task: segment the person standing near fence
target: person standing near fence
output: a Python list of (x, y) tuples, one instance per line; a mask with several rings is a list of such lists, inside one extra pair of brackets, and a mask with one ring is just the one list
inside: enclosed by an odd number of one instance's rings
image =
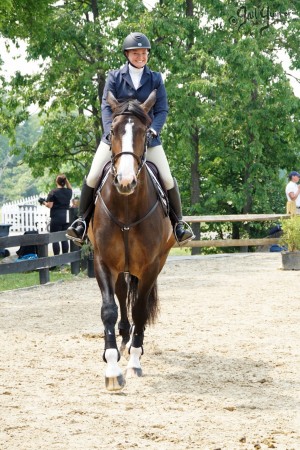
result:
[(300, 179), (300, 174), (296, 171), (292, 171), (288, 176), (289, 181), (285, 189), (287, 201), (290, 202), (290, 201), (295, 202), (296, 210), (296, 214), (300, 214), (300, 185), (298, 184)]
[[(70, 207), (70, 203), (72, 196), (72, 187), (67, 177), (63, 174), (59, 174), (56, 178), (56, 188), (50, 191), (46, 199), (40, 198), (39, 201), (40, 204), (45, 206), (50, 209), (50, 232), (54, 232), (63, 231), (67, 230), (69, 224), (67, 216), (68, 211)], [(55, 242), (52, 244), (53, 248), (53, 255), (60, 255), (60, 246), (59, 242)], [(67, 253), (69, 250), (69, 245), (68, 241), (61, 241), (61, 247), (62, 253)]]

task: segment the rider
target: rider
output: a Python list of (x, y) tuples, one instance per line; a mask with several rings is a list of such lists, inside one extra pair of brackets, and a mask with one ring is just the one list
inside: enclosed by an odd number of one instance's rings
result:
[(180, 195), (176, 179), (172, 177), (169, 166), (160, 138), (159, 134), (166, 120), (168, 112), (167, 94), (162, 79), (161, 73), (152, 71), (148, 68), (147, 63), (151, 49), (150, 42), (144, 34), (137, 32), (132, 32), (125, 38), (122, 50), (128, 62), (120, 69), (111, 71), (108, 75), (103, 93), (101, 109), (102, 109), (102, 119), (104, 131), (101, 142), (94, 157), (90, 171), (83, 184), (80, 201), (78, 220), (67, 229), (67, 236), (78, 245), (83, 244), (87, 228), (92, 214), (93, 194), (98, 179), (105, 165), (111, 158), (109, 137), (112, 120), (112, 111), (106, 100), (108, 91), (111, 91), (117, 100), (136, 99), (141, 103), (145, 101), (153, 90), (156, 89), (156, 102), (149, 114), (152, 120), (151, 128), (148, 133), (148, 139), (147, 160), (152, 162), (157, 166), (162, 180), (167, 190), (170, 207), (170, 218), (173, 226), (176, 239), (180, 244), (194, 238), (193, 234), (188, 226), (183, 222)]

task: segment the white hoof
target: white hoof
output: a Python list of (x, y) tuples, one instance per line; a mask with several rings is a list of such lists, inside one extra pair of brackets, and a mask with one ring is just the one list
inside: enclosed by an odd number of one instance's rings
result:
[(130, 378), (133, 377), (141, 377), (142, 375), (142, 370), (140, 362), (140, 358), (142, 354), (142, 347), (136, 348), (131, 346), (130, 351), (130, 357), (127, 365), (126, 372), (126, 377)]
[(107, 349), (105, 352), (105, 358), (107, 362), (107, 365), (105, 373), (105, 386), (108, 391), (118, 391), (122, 390), (125, 386), (125, 379), (120, 368), (118, 364), (118, 353), (117, 349)]

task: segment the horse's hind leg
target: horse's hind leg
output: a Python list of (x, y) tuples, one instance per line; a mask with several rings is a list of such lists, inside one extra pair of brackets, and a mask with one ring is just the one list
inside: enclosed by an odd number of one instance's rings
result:
[(120, 356), (117, 346), (115, 332), (115, 327), (118, 315), (118, 308), (115, 301), (113, 275), (106, 266), (102, 264), (98, 264), (97, 257), (96, 255), (95, 264), (95, 274), (101, 291), (102, 297), (101, 316), (104, 327), (104, 336), (105, 344), (103, 356), (103, 360), (107, 363), (105, 374), (105, 382), (107, 390), (112, 391), (119, 391), (125, 387), (125, 379), (119, 366), (118, 363)]
[(126, 369), (126, 377), (129, 378), (137, 376), (138, 377), (142, 377), (142, 370), (140, 360), (143, 353), (143, 346), (144, 332), (139, 333), (135, 333), (135, 326), (133, 326), (131, 331), (131, 335), (130, 340), (127, 345), (129, 354), (129, 360)]
[(118, 324), (119, 333), (122, 338), (121, 346), (120, 347), (120, 351), (121, 355), (124, 354), (125, 349), (128, 342), (130, 338), (130, 323), (128, 319), (127, 304), (127, 298), (128, 286), (124, 273), (120, 273), (118, 278), (115, 289), (115, 291), (119, 301), (120, 309), (121, 319)]
[(158, 301), (156, 285), (156, 278), (154, 282), (148, 279), (149, 280), (140, 281), (132, 284), (130, 294), (133, 307), (132, 308), (132, 317), (134, 326), (132, 332), (130, 342), (127, 344), (129, 349), (130, 356), (126, 370), (126, 377), (142, 376), (142, 370), (140, 360), (143, 353), (143, 349), (144, 331), (146, 323), (154, 322), (157, 314), (158, 306)]

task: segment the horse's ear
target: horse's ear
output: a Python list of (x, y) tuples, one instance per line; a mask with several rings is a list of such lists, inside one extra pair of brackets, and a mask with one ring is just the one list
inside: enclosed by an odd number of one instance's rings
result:
[(157, 91), (156, 89), (152, 91), (149, 96), (141, 106), (146, 113), (148, 113), (155, 103), (156, 101), (156, 91)]
[(108, 103), (111, 107), (112, 111), (114, 111), (119, 105), (119, 103), (114, 96), (111, 91), (108, 91), (108, 93), (106, 99)]

